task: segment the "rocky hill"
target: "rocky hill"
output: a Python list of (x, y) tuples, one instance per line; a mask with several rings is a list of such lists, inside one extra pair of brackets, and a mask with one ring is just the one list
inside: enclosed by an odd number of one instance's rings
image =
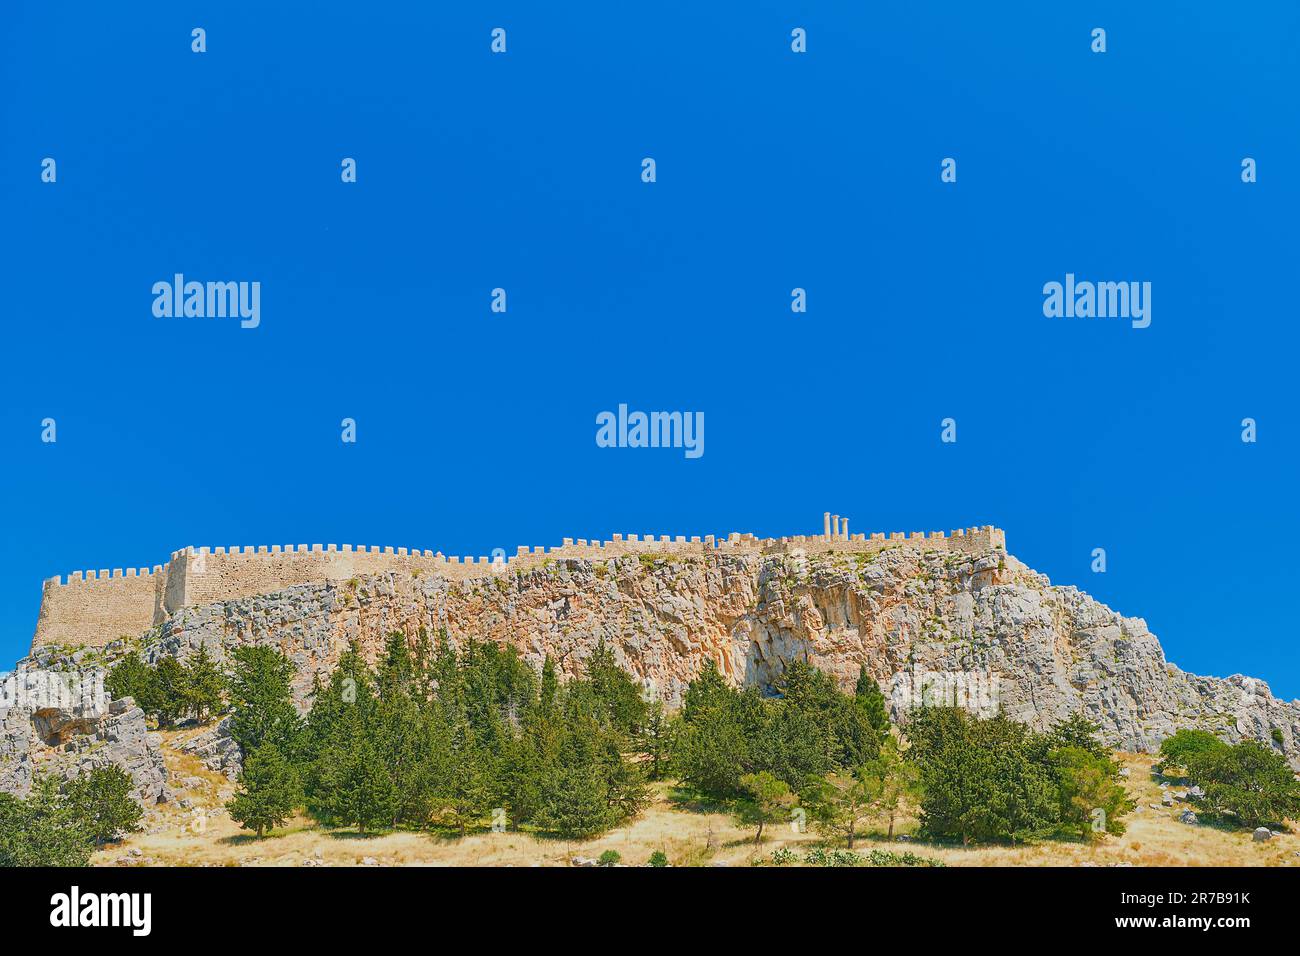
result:
[[(327, 674), (351, 640), (375, 657), (390, 631), (445, 633), (456, 643), (471, 638), (512, 644), (537, 665), (549, 653), (565, 675), (581, 674), (585, 660), (601, 640), (654, 693), (673, 705), (707, 659), (732, 680), (771, 690), (791, 659), (805, 658), (850, 686), (863, 664), (889, 695), (897, 719), (923, 695), (1002, 711), (1040, 728), (1077, 710), (1101, 725), (1107, 743), (1129, 751), (1152, 751), (1179, 726), (1209, 728), (1227, 739), (1258, 738), (1300, 765), (1300, 703), (1275, 699), (1264, 682), (1238, 675), (1224, 679), (1189, 675), (1166, 661), (1158, 640), (1141, 619), (1124, 617), (1072, 587), (1055, 586), (998, 547), (968, 555), (893, 547), (873, 554), (643, 554), (600, 561), (565, 559), (465, 580), (397, 571), (292, 587), (265, 594), (182, 608), (145, 636), (145, 657), (187, 656), (203, 643), (219, 658), (242, 644), (273, 644), (298, 665), (297, 694), (303, 703), (315, 674)], [(211, 766), (229, 770), (238, 757), (216, 729), (195, 744)], [(66, 651), (41, 646), (31, 662), (50, 663)]]

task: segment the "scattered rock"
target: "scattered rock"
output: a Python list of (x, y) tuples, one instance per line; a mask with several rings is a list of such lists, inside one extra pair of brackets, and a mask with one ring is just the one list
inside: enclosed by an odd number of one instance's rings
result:
[(576, 856), (571, 859), (571, 865), (577, 867), (594, 867), (598, 866), (598, 861), (594, 858)]
[(1266, 827), (1259, 827), (1254, 830), (1252, 838), (1254, 842), (1263, 842), (1271, 840), (1274, 834)]
[(1197, 825), (1199, 822), (1197, 815), (1192, 810), (1185, 810), (1179, 817), (1179, 819), (1182, 823), (1192, 825)]

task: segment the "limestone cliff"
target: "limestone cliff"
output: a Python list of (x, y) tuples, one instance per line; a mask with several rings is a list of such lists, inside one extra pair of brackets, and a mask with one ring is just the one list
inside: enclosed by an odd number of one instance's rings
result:
[(26, 797), (37, 775), (52, 775), (59, 779), (71, 779), (94, 768), (109, 765), (120, 766), (133, 780), (132, 796), (145, 806), (168, 800), (164, 763), (158, 735), (147, 732), (144, 713), (130, 697), (112, 702), (106, 712), (89, 717), (67, 709), (11, 707), (0, 711), (0, 791)]
[(1074, 588), (1056, 586), (997, 547), (972, 554), (892, 548), (870, 554), (764, 554), (638, 555), (600, 561), (565, 559), (466, 580), (399, 572), (360, 576), (347, 581), (298, 585), (271, 593), (181, 609), (167, 618), (147, 653), (187, 655), (202, 642), (220, 656), (246, 642), (278, 645), (298, 666), (297, 694), (304, 698), (315, 673), (327, 674), (349, 641), (356, 640), (373, 658), (391, 630), (445, 632), (454, 642), (474, 638), (514, 644), (534, 664), (549, 653), (566, 674), (578, 674), (598, 641), (605, 640), (627, 669), (672, 704), (708, 658), (734, 681), (771, 688), (790, 659), (805, 658), (850, 686), (863, 663), (894, 699), (896, 716), (901, 716), (922, 675), (973, 675), (1004, 713), (1040, 727), (1077, 710), (1099, 723), (1109, 744), (1131, 750), (1152, 750), (1179, 726), (1206, 727), (1231, 740), (1255, 737), (1299, 763), (1300, 703), (1276, 700), (1263, 682), (1239, 676), (1222, 679), (1189, 675), (1166, 661), (1159, 643), (1141, 619), (1123, 617)]

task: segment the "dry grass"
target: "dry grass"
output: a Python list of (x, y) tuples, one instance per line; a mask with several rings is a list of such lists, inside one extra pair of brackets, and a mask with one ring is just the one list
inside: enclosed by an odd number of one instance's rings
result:
[[(145, 831), (116, 846), (97, 852), (94, 865), (114, 865), (120, 862), (177, 866), (299, 866), (309, 859), (324, 865), (358, 865), (367, 856), (389, 866), (567, 866), (573, 856), (597, 857), (606, 850), (616, 850), (626, 864), (643, 865), (655, 851), (663, 851), (674, 866), (748, 865), (784, 846), (802, 853), (822, 842), (817, 833), (794, 833), (789, 826), (771, 828), (759, 848), (753, 844), (752, 831), (739, 829), (727, 814), (688, 808), (674, 801), (670, 785), (656, 785), (652, 805), (634, 822), (589, 841), (561, 841), (512, 832), (472, 834), (462, 839), (425, 833), (400, 832), (371, 836), (324, 828), (301, 816), (260, 840), (237, 826), (221, 807), (234, 788), (228, 780), (203, 768), (197, 760), (173, 750), (181, 732), (166, 735), (165, 755), (174, 790), (205, 812), (199, 815), (174, 803), (149, 812)], [(1300, 836), (1286, 835), (1265, 843), (1253, 843), (1250, 832), (1181, 824), (1177, 814), (1186, 807), (1150, 809), (1161, 802), (1161, 790), (1150, 774), (1151, 756), (1122, 755), (1130, 771), (1128, 785), (1142, 809), (1127, 818), (1128, 832), (1095, 844), (1052, 842), (1026, 847), (971, 848), (885, 841), (882, 837), (859, 840), (854, 848), (861, 852), (874, 848), (907, 850), (960, 866), (1057, 866), (1133, 864), (1139, 866), (1300, 866)], [(916, 825), (907, 819), (897, 829), (905, 835)], [(138, 858), (128, 856), (132, 847), (142, 851)]]

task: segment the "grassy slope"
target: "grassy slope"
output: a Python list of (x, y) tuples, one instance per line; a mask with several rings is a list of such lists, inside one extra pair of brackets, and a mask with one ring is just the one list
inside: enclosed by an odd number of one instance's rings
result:
[[(166, 760), (175, 792), (205, 811), (219, 808), (196, 828), (196, 814), (174, 802), (149, 812), (144, 832), (95, 854), (94, 865), (302, 865), (306, 859), (319, 859), (326, 865), (356, 865), (369, 856), (383, 865), (567, 865), (573, 856), (595, 857), (607, 849), (617, 850), (626, 864), (643, 864), (655, 850), (663, 850), (674, 865), (744, 865), (785, 845), (801, 853), (821, 842), (815, 833), (796, 834), (788, 826), (776, 827), (757, 849), (752, 842), (752, 831), (740, 830), (726, 814), (689, 810), (674, 801), (670, 785), (657, 785), (653, 804), (634, 822), (590, 841), (574, 842), (538, 838), (521, 833), (480, 833), (461, 839), (409, 832), (363, 837), (349, 831), (330, 831), (299, 816), (260, 842), (232, 822), (221, 807), (234, 785), (173, 748), (187, 732), (164, 733)], [(862, 852), (874, 847), (902, 850), (939, 858), (951, 865), (1065, 865), (1130, 863), (1136, 865), (1300, 865), (1300, 835), (1286, 835), (1265, 843), (1253, 843), (1250, 832), (1184, 825), (1176, 817), (1186, 807), (1150, 809), (1161, 801), (1161, 790), (1150, 774), (1151, 756), (1123, 755), (1131, 775), (1127, 783), (1142, 809), (1128, 817), (1128, 832), (1095, 845), (1056, 842), (1028, 847), (963, 848), (863, 839), (854, 847)], [(904, 834), (916, 826), (910, 819), (898, 828)], [(132, 847), (142, 851), (139, 857), (130, 857)]]

